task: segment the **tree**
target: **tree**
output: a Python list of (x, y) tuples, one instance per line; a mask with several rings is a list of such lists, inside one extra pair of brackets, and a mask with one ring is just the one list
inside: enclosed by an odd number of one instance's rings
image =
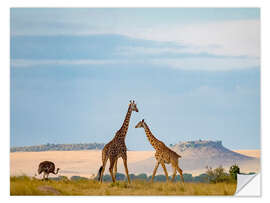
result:
[[(192, 174), (184, 173), (183, 176), (184, 181), (187, 182), (192, 182), (193, 180)], [(176, 175), (175, 181), (176, 180), (177, 181), (181, 181), (180, 176), (181, 175)]]
[(165, 182), (167, 180), (165, 175), (157, 175), (154, 177), (154, 181)]
[(192, 180), (192, 181), (197, 182), (209, 182), (209, 176), (207, 174), (203, 173), (203, 174), (198, 175), (200, 176), (195, 176)]
[(112, 181), (112, 179), (110, 175), (106, 174), (103, 176), (103, 181), (106, 182)]
[(221, 166), (217, 167), (219, 168), (213, 169), (212, 168), (207, 166), (207, 170), (206, 173), (208, 176), (209, 183), (210, 182), (214, 183), (221, 182), (230, 181), (230, 177), (229, 174), (226, 173), (224, 168)]
[(136, 179), (140, 179), (145, 180), (147, 179), (147, 174), (143, 173), (142, 173), (138, 175), (137, 174)]
[(121, 173), (116, 173), (116, 180), (125, 180), (125, 175)]
[(84, 177), (78, 176), (73, 176), (69, 179), (72, 180), (78, 181), (81, 180), (87, 180), (89, 179)]
[(129, 174), (130, 179), (132, 180), (136, 179), (136, 175), (134, 174)]
[(240, 167), (239, 169), (238, 165), (235, 164), (231, 166), (229, 172), (231, 177), (235, 180), (237, 180), (237, 174), (241, 173), (240, 172)]

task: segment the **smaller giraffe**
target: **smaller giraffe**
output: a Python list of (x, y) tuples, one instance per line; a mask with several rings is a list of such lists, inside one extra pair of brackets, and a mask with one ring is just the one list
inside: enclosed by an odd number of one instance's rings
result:
[(152, 179), (151, 181), (153, 181), (155, 175), (159, 165), (160, 163), (165, 173), (167, 181), (169, 180), (169, 179), (165, 164), (171, 164), (174, 171), (173, 172), (172, 181), (174, 181), (177, 171), (178, 171), (181, 177), (182, 182), (184, 182), (182, 171), (183, 170), (179, 168), (178, 164), (178, 160), (181, 156), (176, 153), (166, 146), (163, 142), (159, 140), (152, 134), (144, 119), (138, 123), (135, 127), (136, 128), (144, 128), (146, 135), (150, 143), (154, 148), (156, 150), (155, 157), (157, 161), (153, 172)]

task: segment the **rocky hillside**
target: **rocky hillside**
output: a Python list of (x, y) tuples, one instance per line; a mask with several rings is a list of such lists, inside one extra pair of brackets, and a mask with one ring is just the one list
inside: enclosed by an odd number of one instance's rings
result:
[(253, 158), (234, 152), (228, 149), (223, 146), (221, 141), (212, 141), (201, 140), (197, 141), (194, 141), (180, 142), (170, 148), (180, 154), (186, 159), (203, 159), (211, 161), (215, 161), (215, 163), (219, 162), (224, 164), (224, 162), (228, 162), (237, 161), (235, 162), (246, 160), (252, 160)]

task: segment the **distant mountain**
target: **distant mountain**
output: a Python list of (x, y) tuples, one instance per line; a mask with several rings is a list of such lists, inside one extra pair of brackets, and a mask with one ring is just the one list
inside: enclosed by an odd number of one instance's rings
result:
[(51, 144), (47, 143), (49, 144), (32, 146), (16, 147), (12, 147), (10, 150), (10, 152), (29, 152), (48, 151), (68, 151), (85, 150), (98, 150), (103, 149), (103, 148), (105, 144), (103, 143), (93, 143), (75, 144)]
[[(199, 141), (194, 141), (180, 142), (174, 145), (170, 145), (172, 150), (176, 152), (183, 157), (179, 159), (179, 165), (184, 171), (188, 170), (189, 171), (206, 171), (206, 166), (213, 167), (217, 167), (221, 165), (227, 168), (234, 164), (241, 166), (240, 168), (246, 169), (251, 171), (255, 171), (259, 170), (260, 164), (259, 165), (260, 160), (257, 158), (247, 156), (232, 151), (228, 149), (223, 146), (221, 141), (217, 141), (197, 140)], [(138, 162), (136, 162), (136, 166), (138, 170), (142, 169), (146, 170), (151, 173), (154, 167), (156, 161), (154, 157), (149, 158), (149, 159)], [(162, 169), (159, 169), (159, 172), (162, 172)], [(170, 170), (170, 166), (168, 170)]]
[(195, 164), (198, 166), (210, 166), (229, 165), (242, 162), (254, 160), (255, 158), (243, 155), (232, 151), (228, 149), (223, 146), (221, 141), (205, 141), (199, 140), (197, 141), (179, 142), (179, 143), (171, 147), (174, 151), (180, 154), (183, 158), (183, 162), (188, 168), (193, 166)]

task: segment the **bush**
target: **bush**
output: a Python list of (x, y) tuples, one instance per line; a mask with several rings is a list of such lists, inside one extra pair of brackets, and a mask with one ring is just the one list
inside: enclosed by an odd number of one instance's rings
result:
[(134, 174), (129, 174), (131, 180), (132, 180), (136, 179), (136, 175)]
[(107, 175), (103, 175), (103, 181), (107, 182), (112, 181), (112, 179), (110, 175), (106, 174)]
[(120, 173), (116, 173), (116, 180), (125, 180), (125, 176), (126, 177), (124, 174)]
[[(166, 176), (164, 175), (157, 175), (154, 177), (154, 181), (163, 182), (167, 181), (166, 180)], [(148, 177), (150, 178), (151, 177), (152, 179), (152, 176)]]
[(231, 166), (229, 172), (231, 177), (235, 180), (237, 180), (237, 174), (240, 174), (240, 167), (239, 169), (238, 165), (235, 164)]
[(83, 180), (87, 180), (89, 179), (84, 177), (78, 176), (73, 176), (69, 179), (72, 180), (76, 181)]
[(138, 175), (137, 174), (136, 179), (148, 180), (147, 179), (147, 174), (143, 173), (142, 173)]
[[(184, 181), (187, 182), (192, 182), (192, 178), (193, 180), (192, 174), (190, 174), (184, 173), (183, 176)], [(180, 176), (179, 174), (177, 178), (179, 178), (180, 181)]]
[(212, 183), (223, 182), (231, 182), (233, 180), (230, 175), (226, 173), (224, 168), (221, 166), (217, 167), (219, 168), (213, 169), (212, 168), (207, 166), (207, 170), (206, 173), (208, 177), (208, 181)]
[[(184, 173), (183, 176), (184, 181), (187, 182), (192, 182), (193, 180), (192, 174)], [(176, 175), (175, 181), (176, 180), (177, 181), (181, 181), (181, 179), (180, 175)], [(172, 178), (172, 176), (169, 177)]]
[(200, 176), (196, 176), (191, 180), (194, 182), (209, 182), (209, 176), (207, 174), (203, 173), (203, 174), (198, 175)]

